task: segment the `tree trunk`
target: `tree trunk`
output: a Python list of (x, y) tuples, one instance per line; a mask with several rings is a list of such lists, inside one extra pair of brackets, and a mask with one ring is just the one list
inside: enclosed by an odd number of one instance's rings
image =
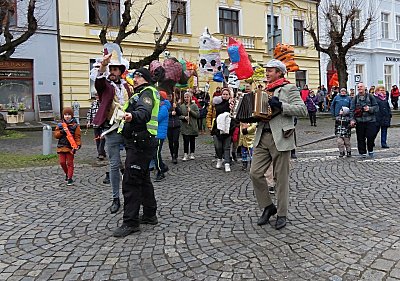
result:
[(346, 60), (346, 56), (339, 56), (337, 61), (335, 64), (335, 66), (337, 70), (339, 84), (339, 88), (346, 88), (347, 90), (348, 74), (348, 70)]

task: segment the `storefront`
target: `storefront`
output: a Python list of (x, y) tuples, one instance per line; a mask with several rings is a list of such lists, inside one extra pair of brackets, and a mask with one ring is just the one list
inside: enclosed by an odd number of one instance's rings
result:
[(0, 62), (0, 111), (8, 111), (12, 109), (28, 111), (34, 111), (33, 82), (33, 60), (15, 59), (11, 59), (6, 61)]

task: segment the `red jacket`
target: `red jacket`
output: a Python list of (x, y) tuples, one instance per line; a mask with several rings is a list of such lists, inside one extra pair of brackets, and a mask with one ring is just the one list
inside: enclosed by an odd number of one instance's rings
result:
[(399, 97), (400, 95), (399, 89), (398, 88), (396, 89), (392, 89), (391, 92), (391, 97)]
[(301, 97), (303, 101), (304, 102), (305, 102), (309, 94), (310, 90), (308, 89), (303, 89), (299, 92), (301, 93)]

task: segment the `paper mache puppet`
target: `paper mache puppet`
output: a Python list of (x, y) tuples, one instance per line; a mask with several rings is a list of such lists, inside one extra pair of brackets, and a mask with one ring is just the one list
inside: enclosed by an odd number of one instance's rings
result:
[(275, 48), (274, 51), (274, 58), (279, 60), (283, 62), (286, 66), (288, 72), (294, 72), (298, 70), (299, 70), (299, 66), (297, 64), (294, 59), (294, 47), (291, 46), (287, 44), (282, 44), (278, 43)]
[(233, 38), (229, 37), (227, 50), (231, 63), (229, 67), (230, 72), (234, 71), (239, 80), (247, 79), (253, 75), (253, 69), (247, 53), (243, 45), (240, 41)]
[(208, 28), (205, 28), (204, 33), (200, 36), (199, 45), (199, 69), (201, 73), (210, 73), (212, 74), (221, 71), (221, 64), (220, 51), (222, 46), (221, 41), (215, 38), (209, 33)]

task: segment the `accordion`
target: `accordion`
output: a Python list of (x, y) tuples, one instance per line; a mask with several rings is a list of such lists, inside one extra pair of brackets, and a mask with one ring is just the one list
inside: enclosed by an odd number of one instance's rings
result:
[(272, 111), (270, 107), (268, 102), (269, 96), (266, 92), (262, 91), (256, 91), (255, 93), (251, 93), (245, 94), (241, 97), (240, 97), (237, 105), (234, 111), (233, 117), (239, 121), (248, 123), (252, 123), (257, 122), (261, 120), (270, 120), (272, 116)]

